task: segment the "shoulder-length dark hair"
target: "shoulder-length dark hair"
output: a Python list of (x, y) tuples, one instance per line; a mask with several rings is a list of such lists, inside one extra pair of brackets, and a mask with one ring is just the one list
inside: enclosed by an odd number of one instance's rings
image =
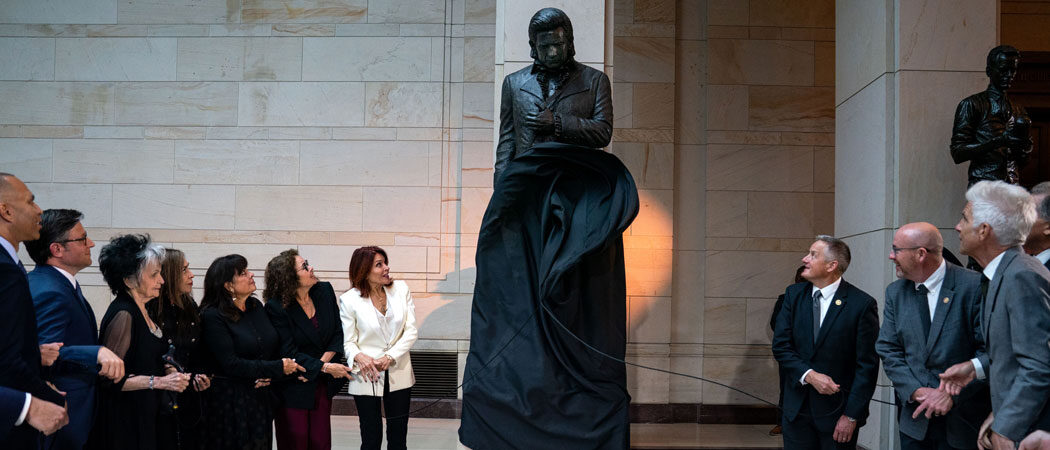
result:
[(298, 275), (298, 268), (295, 264), (295, 257), (300, 254), (293, 248), (282, 252), (277, 256), (271, 259), (267, 265), (265, 272), (265, 280), (266, 286), (263, 293), (263, 297), (266, 301), (275, 299), (279, 301), (283, 307), (287, 308), (295, 300), (296, 292), (299, 286)]
[(356, 249), (353, 253), (349, 266), (349, 277), (352, 287), (357, 289), (361, 294), (361, 298), (368, 298), (371, 293), (371, 288), (367, 280), (368, 274), (370, 273), (376, 254), (382, 255), (388, 266), (390, 262), (386, 252), (381, 248), (377, 246), (367, 246)]
[(185, 254), (179, 250), (166, 247), (164, 257), (161, 263), (161, 275), (165, 282), (161, 289), (159, 300), (153, 303), (154, 307), (152, 312), (156, 321), (163, 322), (164, 318), (164, 309), (170, 306), (174, 308), (177, 334), (187, 335), (192, 327), (191, 324), (199, 322), (200, 318), (198, 309), (191, 293), (181, 293), (181, 281), (183, 277), (183, 270), (186, 264)]
[[(246, 259), (237, 253), (217, 258), (213, 261), (206, 272), (204, 286), (204, 295), (201, 302), (202, 309), (215, 308), (234, 323), (240, 319), (241, 311), (234, 305), (232, 296), (225, 286), (226, 282), (232, 282), (234, 277), (244, 273), (247, 269), (248, 264)], [(245, 308), (253, 307), (253, 297), (249, 297)]]

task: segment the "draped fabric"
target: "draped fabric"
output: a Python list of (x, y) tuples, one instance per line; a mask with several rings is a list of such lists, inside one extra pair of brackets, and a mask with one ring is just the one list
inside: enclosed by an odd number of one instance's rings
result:
[(628, 395), (625, 365), (597, 354), (565, 331), (554, 319), (592, 347), (622, 360), (625, 352), (626, 304), (622, 234), (639, 211), (636, 187), (628, 171), (614, 155), (589, 148), (550, 143), (538, 145), (529, 153), (515, 158), (498, 181), (482, 222), (476, 257), (477, 273), (472, 309), (470, 349), (464, 372), (462, 421), (459, 433), (461, 442), (472, 449), (599, 448), (627, 448), (629, 443)]

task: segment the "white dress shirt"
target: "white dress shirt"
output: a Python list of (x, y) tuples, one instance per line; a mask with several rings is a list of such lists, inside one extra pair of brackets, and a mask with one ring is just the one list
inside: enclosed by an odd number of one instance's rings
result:
[[(989, 286), (999, 265), (1004, 257), (1006, 252), (1004, 251), (997, 256), (984, 267), (982, 273), (989, 281)], [(976, 374), (976, 379), (980, 380), (984, 380), (986, 377), (983, 367), (977, 358), (972, 358), (972, 362), (974, 366)], [(984, 302), (986, 299), (982, 299)]]
[(11, 243), (1, 236), (0, 237), (0, 246), (9, 254), (13, 261), (17, 264), (19, 261), (19, 259), (16, 248)]
[[(841, 277), (823, 288), (813, 287), (810, 298), (814, 296), (818, 290), (821, 292), (820, 306), (820, 325), (822, 326), (825, 317), (832, 301), (833, 297), (841, 283)], [(813, 369), (807, 369), (799, 380), (802, 385), (806, 385), (805, 378)]]
[(938, 301), (946, 272), (946, 263), (942, 260), (939, 266), (925, 281), (915, 284), (916, 291), (921, 286), (925, 286), (927, 290), (926, 296), (931, 324), (932, 323), (938, 303)]
[(14, 425), (17, 426), (21, 426), (27, 417), (28, 412), (32, 399), (31, 394), (26, 392), (24, 404), (21, 412), (19, 416)]

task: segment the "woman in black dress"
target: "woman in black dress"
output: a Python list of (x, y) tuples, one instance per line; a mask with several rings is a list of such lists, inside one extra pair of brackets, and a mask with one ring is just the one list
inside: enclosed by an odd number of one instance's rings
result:
[(203, 421), (202, 392), (211, 385), (207, 375), (202, 374), (199, 351), (201, 342), (202, 326), (198, 307), (192, 296), (194, 275), (182, 251), (168, 248), (161, 263), (161, 274), (165, 282), (161, 289), (160, 296), (147, 303), (147, 310), (152, 318), (163, 330), (165, 342), (175, 348), (174, 359), (185, 373), (191, 374), (191, 388), (175, 396), (179, 409), (162, 408), (162, 419), (159, 425), (161, 449), (186, 450), (199, 449), (199, 433), (197, 428)]
[(282, 355), (279, 337), (269, 320), (260, 301), (251, 295), (256, 291), (254, 276), (247, 268), (247, 260), (242, 256), (233, 254), (217, 258), (210, 266), (205, 277), (205, 289), (202, 304), (203, 340), (214, 375), (209, 395), (205, 396), (206, 419), (203, 427), (202, 448), (220, 450), (271, 449), (272, 442), (275, 399), (269, 388), (271, 382), (305, 370), (289, 355)]
[(268, 262), (265, 275), (266, 289), (263, 296), (267, 299), (266, 310), (281, 339), (285, 354), (293, 354), (306, 371), (301, 377), (287, 379), (275, 387), (280, 391), (283, 403), (276, 414), (276, 433), (278, 450), (330, 450), (332, 446), (331, 437), (331, 401), (349, 375), (350, 368), (338, 362), (343, 354), (343, 334), (335, 293), (330, 283), (319, 282), (308, 262), (294, 249), (288, 249)]
[(167, 350), (161, 329), (148, 315), (145, 306), (148, 301), (158, 296), (164, 282), (160, 274), (160, 262), (163, 256), (163, 248), (152, 243), (147, 235), (123, 235), (113, 239), (101, 250), (99, 265), (105, 281), (116, 296), (102, 319), (100, 333), (102, 343), (124, 360), (126, 376), (116, 383), (105, 382), (99, 389), (99, 410), (92, 439), (94, 448), (118, 450), (152, 450), (157, 448), (159, 438), (157, 429), (160, 405), (157, 389), (182, 392), (188, 385), (188, 375), (177, 373), (166, 374), (162, 357)]

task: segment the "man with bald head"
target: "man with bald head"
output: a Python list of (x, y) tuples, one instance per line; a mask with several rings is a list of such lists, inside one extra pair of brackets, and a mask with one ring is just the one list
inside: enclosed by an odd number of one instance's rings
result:
[(1033, 187), (1030, 192), (1035, 203), (1036, 209), (1036, 219), (1027, 237), (1023, 246), (1026, 253), (1035, 257), (1050, 270), (1050, 181), (1040, 183)]
[[(37, 333), (36, 320), (26, 270), (18, 258), (17, 251), (22, 242), (39, 238), (41, 210), (36, 204), (34, 195), (23, 182), (13, 175), (0, 172), (0, 385), (28, 393), (31, 397), (30, 405), (35, 402), (51, 403), (50, 410), (60, 416), (60, 424), (68, 422), (63, 396), (47, 385), (41, 375), (42, 360), (41, 349), (37, 344)], [(0, 443), (0, 448), (22, 449), (35, 447), (39, 434), (25, 418), (24, 412), (15, 427)], [(50, 360), (58, 356), (58, 351), (56, 346)], [(31, 408), (27, 413), (32, 414)]]
[(978, 368), (981, 364), (976, 358), (984, 354), (983, 341), (980, 335), (980, 274), (953, 264), (947, 264), (942, 257), (943, 239), (937, 228), (928, 222), (905, 224), (895, 232), (889, 258), (894, 264), (898, 279), (887, 287), (883, 322), (875, 348), (883, 361), (884, 371), (893, 383), (900, 404), (899, 417), (901, 448), (907, 450), (971, 449), (976, 447), (977, 428), (990, 410), (987, 383), (972, 383), (956, 397), (937, 389), (940, 383), (938, 375), (954, 364), (971, 359)]

